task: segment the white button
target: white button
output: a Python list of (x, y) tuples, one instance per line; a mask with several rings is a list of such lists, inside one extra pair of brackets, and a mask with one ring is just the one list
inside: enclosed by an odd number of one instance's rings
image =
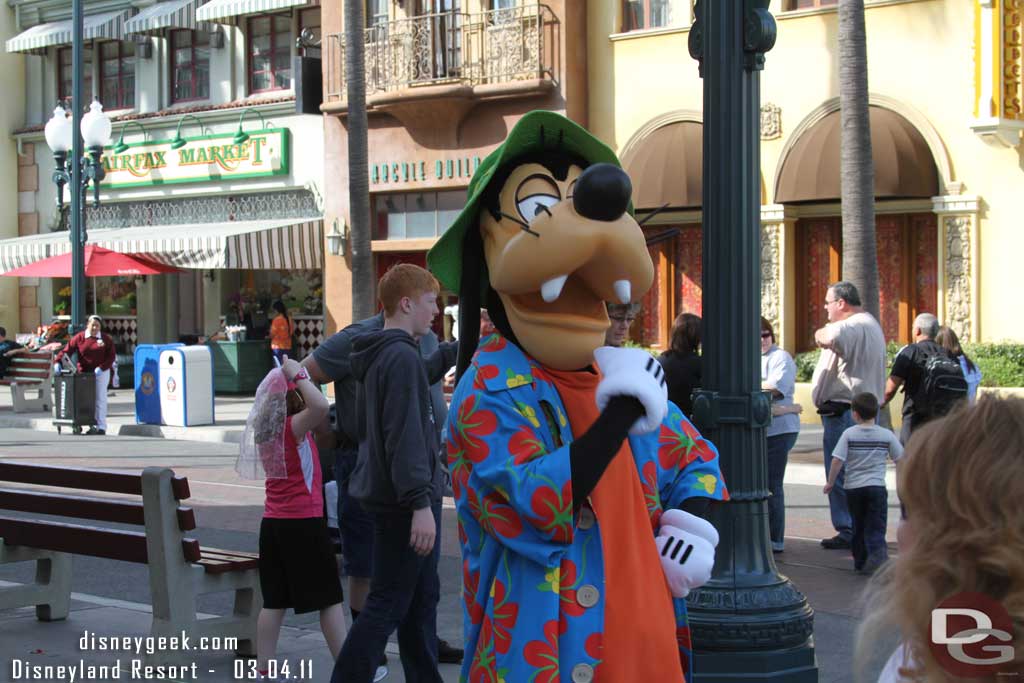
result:
[(584, 663), (580, 663), (573, 667), (571, 674), (571, 676), (573, 683), (591, 683), (594, 676), (594, 670), (591, 665)]
[(593, 510), (587, 506), (582, 506), (580, 513), (578, 527), (584, 530), (590, 529), (594, 524), (596, 520)]
[(589, 608), (597, 604), (600, 596), (599, 592), (595, 586), (588, 584), (581, 587), (577, 592), (577, 600), (578, 604), (585, 608)]

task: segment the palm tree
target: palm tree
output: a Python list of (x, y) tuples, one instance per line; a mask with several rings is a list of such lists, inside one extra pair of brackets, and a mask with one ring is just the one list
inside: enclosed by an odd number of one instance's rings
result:
[(361, 320), (373, 315), (375, 282), (371, 249), (368, 156), (368, 124), (366, 106), (364, 0), (345, 0), (345, 66), (348, 113), (349, 209), (350, 213), (353, 315), (353, 320)]
[(879, 315), (879, 283), (874, 206), (874, 179), (868, 101), (868, 69), (867, 65), (864, 0), (838, 0), (839, 81), (841, 116), (841, 156), (842, 264), (843, 279), (853, 282), (859, 290), (864, 307), (878, 319)]

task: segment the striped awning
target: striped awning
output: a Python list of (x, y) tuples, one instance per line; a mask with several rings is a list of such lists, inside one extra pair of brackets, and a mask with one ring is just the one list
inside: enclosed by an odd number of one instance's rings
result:
[[(66, 20), (36, 25), (30, 28), (6, 42), (6, 52), (31, 52), (54, 46), (72, 44), (72, 20)], [(134, 10), (124, 10), (86, 16), (83, 21), (83, 39), (88, 41), (97, 39), (112, 40), (122, 40), (124, 35), (124, 25)]]
[[(319, 216), (300, 219), (284, 219), (219, 223), (89, 230), (87, 242), (123, 253), (142, 254), (156, 261), (181, 268), (202, 269), (319, 269), (323, 267), (323, 221)], [(0, 241), (0, 271), (6, 271), (38, 260), (71, 251), (67, 232), (61, 232)]]
[(52, 256), (63, 251), (53, 251), (61, 241), (66, 244), (66, 251), (70, 250), (69, 232), (56, 232), (22, 237), (0, 241), (0, 272), (6, 272)]
[(196, 16), (196, 10), (205, 0), (171, 0), (164, 2), (160, 2), (145, 9), (125, 23), (124, 30), (126, 34), (150, 34), (158, 32), (166, 28), (200, 30), (211, 31), (213, 26), (205, 22), (197, 21)]
[(257, 14), (286, 9), (292, 7), (310, 4), (309, 0), (212, 0), (199, 8), (196, 12), (197, 19), (204, 21), (212, 21), (220, 23), (232, 23), (235, 16)]

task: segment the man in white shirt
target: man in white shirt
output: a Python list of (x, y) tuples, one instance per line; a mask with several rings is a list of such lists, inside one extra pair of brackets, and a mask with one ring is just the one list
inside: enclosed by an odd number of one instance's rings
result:
[[(839, 281), (828, 288), (824, 303), (829, 323), (815, 332), (815, 341), (822, 351), (812, 379), (812, 399), (821, 417), (824, 430), (823, 443), (824, 467), (827, 478), (831, 465), (833, 451), (842, 433), (854, 424), (849, 409), (854, 395), (864, 392), (872, 393), (881, 403), (884, 397), (887, 359), (884, 335), (878, 321), (862, 308), (859, 292), (851, 282)], [(852, 535), (852, 525), (846, 498), (843, 475), (841, 475), (828, 495), (832, 523), (837, 535), (820, 541), (826, 549), (849, 549)]]

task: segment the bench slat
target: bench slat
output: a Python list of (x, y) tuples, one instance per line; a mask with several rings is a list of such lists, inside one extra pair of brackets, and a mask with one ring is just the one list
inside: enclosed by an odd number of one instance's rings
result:
[(259, 554), (242, 551), (212, 549), (207, 547), (202, 547), (202, 553), (203, 557), (210, 557), (225, 560), (259, 560)]
[[(76, 468), (13, 462), (0, 460), (0, 481), (129, 494), (141, 495), (141, 474), (94, 469)], [(172, 490), (177, 500), (182, 500), (191, 497), (187, 478), (176, 476), (171, 479)]]
[[(148, 554), (145, 533), (139, 532), (114, 530), (95, 527), (18, 519), (0, 516), (0, 537), (8, 545), (19, 545), (62, 552), (140, 563), (148, 563)], [(202, 558), (198, 541), (191, 539), (183, 539), (182, 547), (185, 560), (196, 563)]]
[(203, 557), (197, 562), (207, 573), (216, 574), (253, 569), (258, 569), (259, 565), (258, 559), (253, 559), (249, 558), (240, 560), (234, 560), (224, 559), (217, 557), (209, 557), (204, 554)]
[(47, 514), (82, 519), (140, 525), (145, 525), (144, 508), (141, 502), (122, 501), (42, 492), (19, 491), (0, 488), (0, 509)]
[[(82, 519), (140, 525), (145, 525), (144, 506), (142, 502), (122, 501), (90, 497), (72, 496), (54, 493), (17, 490), (0, 488), (0, 509), (30, 512)], [(183, 531), (195, 530), (196, 526), (195, 514), (193, 508), (179, 507), (176, 511), (179, 529)]]

